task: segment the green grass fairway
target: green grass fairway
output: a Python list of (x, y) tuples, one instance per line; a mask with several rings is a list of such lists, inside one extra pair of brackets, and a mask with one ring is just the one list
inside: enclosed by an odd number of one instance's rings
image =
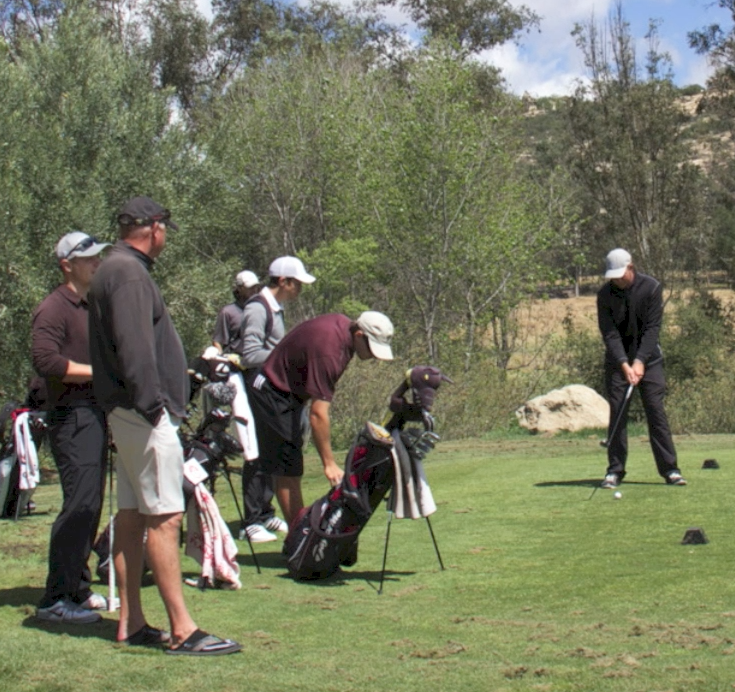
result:
[[(622, 500), (614, 500), (612, 491), (594, 490), (604, 474), (607, 459), (597, 436), (562, 439), (535, 438), (440, 443), (425, 464), (439, 510), (431, 519), (447, 570), (440, 571), (425, 521), (393, 521), (384, 594), (376, 593), (387, 519), (381, 508), (362, 534), (358, 564), (327, 583), (295, 583), (287, 578), (278, 543), (256, 546), (263, 572), (258, 576), (245, 543), (240, 543), (243, 587), (240, 592), (187, 590), (187, 601), (200, 627), (242, 642), (244, 653), (215, 659), (175, 658), (154, 650), (122, 648), (114, 644), (115, 614), (92, 626), (62, 627), (37, 623), (32, 616), (43, 587), (47, 533), (60, 503), (57, 486), (40, 487), (35, 497), (39, 513), (16, 523), (0, 522), (0, 643), (0, 689), (4, 692), (247, 691), (292, 692), (492, 692), (524, 690), (598, 692), (731, 692), (735, 686), (735, 506), (735, 436), (681, 437), (676, 442), (688, 487), (668, 487), (658, 478), (646, 439), (634, 437)], [(166, 618), (154, 585), (143, 590), (150, 624), (163, 627)], [(310, 457), (304, 495), (310, 501), (324, 491), (325, 482)], [(217, 496), (225, 517), (237, 526), (229, 490), (220, 479)], [(703, 527), (709, 544), (681, 545), (687, 528)], [(717, 458), (720, 470), (702, 470), (705, 458)], [(184, 573), (196, 574), (196, 565), (185, 558)]]

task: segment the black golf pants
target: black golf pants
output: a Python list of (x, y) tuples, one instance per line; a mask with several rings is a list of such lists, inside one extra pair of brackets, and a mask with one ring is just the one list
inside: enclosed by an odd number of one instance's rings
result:
[[(678, 471), (676, 453), (664, 407), (665, 379), (663, 361), (646, 368), (643, 378), (636, 388), (640, 393), (646, 417), (650, 443), (659, 475), (665, 478), (674, 471)], [(624, 477), (627, 458), (627, 424), (629, 405), (625, 405), (625, 397), (628, 384), (620, 367), (612, 366), (606, 363), (605, 370), (606, 389), (610, 406), (610, 419), (608, 431), (608, 474), (613, 473)], [(610, 437), (613, 426), (624, 404), (625, 408), (615, 433)]]
[(92, 579), (88, 564), (89, 556), (96, 537), (102, 508), (106, 473), (107, 435), (105, 417), (101, 410), (92, 406), (79, 406), (51, 411), (48, 417), (51, 450), (58, 470), (63, 493), (62, 508), (51, 529), (49, 552), (49, 568), (45, 593), (38, 607), (49, 607), (60, 599), (81, 603), (89, 597)]
[(245, 525), (264, 524), (275, 516), (275, 511), (272, 501), (274, 495), (273, 476), (262, 470), (260, 458), (252, 461), (247, 461), (243, 464), (242, 473), (242, 484)]

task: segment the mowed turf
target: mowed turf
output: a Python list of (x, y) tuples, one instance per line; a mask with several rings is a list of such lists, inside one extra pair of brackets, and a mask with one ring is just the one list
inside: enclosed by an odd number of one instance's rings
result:
[[(681, 468), (690, 486), (668, 487), (658, 478), (646, 439), (632, 438), (628, 478), (617, 501), (611, 491), (596, 490), (607, 464), (597, 436), (576, 439), (528, 438), (514, 440), (441, 443), (426, 460), (426, 471), (439, 508), (431, 520), (446, 568), (441, 572), (425, 521), (393, 521), (383, 595), (377, 593), (387, 517), (381, 507), (363, 532), (358, 564), (329, 582), (295, 583), (287, 577), (278, 542), (256, 546), (263, 573), (257, 574), (245, 543), (240, 543), (243, 587), (239, 592), (185, 589), (189, 606), (200, 627), (240, 641), (245, 650), (239, 655), (206, 659), (168, 657), (159, 651), (119, 647), (114, 642), (116, 614), (95, 625), (66, 627), (37, 623), (32, 616), (44, 581), (46, 541), (60, 498), (57, 486), (42, 486), (35, 495), (39, 513), (16, 523), (0, 522), (0, 690), (92, 692), (125, 690), (414, 691), (419, 692), (529, 690), (730, 692), (735, 685), (735, 550), (733, 489), (735, 485), (735, 436), (677, 437)], [(149, 583), (143, 591), (150, 624), (161, 626), (167, 621), (155, 587)], [(304, 495), (311, 501), (325, 490), (314, 457), (309, 459)], [(227, 484), (220, 478), (216, 496), (233, 529), (238, 525)], [(689, 527), (702, 527), (710, 543), (704, 545), (680, 544)], [(717, 458), (720, 470), (702, 470), (705, 458)], [(196, 564), (184, 558), (185, 573), (196, 574)]]

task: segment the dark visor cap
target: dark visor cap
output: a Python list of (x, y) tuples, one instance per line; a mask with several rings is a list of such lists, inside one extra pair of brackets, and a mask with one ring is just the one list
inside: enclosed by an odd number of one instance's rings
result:
[(125, 226), (148, 226), (155, 222), (164, 223), (168, 227), (178, 231), (178, 227), (174, 222), (170, 220), (170, 211), (159, 204), (150, 198), (145, 196), (137, 196), (126, 202), (117, 218), (119, 224)]

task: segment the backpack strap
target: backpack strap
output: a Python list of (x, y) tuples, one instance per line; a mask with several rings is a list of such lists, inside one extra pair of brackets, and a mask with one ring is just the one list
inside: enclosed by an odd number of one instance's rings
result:
[[(263, 306), (266, 312), (266, 319), (264, 341), (267, 341), (272, 332), (273, 326), (273, 313), (268, 302), (262, 294), (258, 293), (247, 300), (245, 304), (246, 305), (257, 302)], [(241, 326), (241, 333), (242, 331), (242, 324)]]

